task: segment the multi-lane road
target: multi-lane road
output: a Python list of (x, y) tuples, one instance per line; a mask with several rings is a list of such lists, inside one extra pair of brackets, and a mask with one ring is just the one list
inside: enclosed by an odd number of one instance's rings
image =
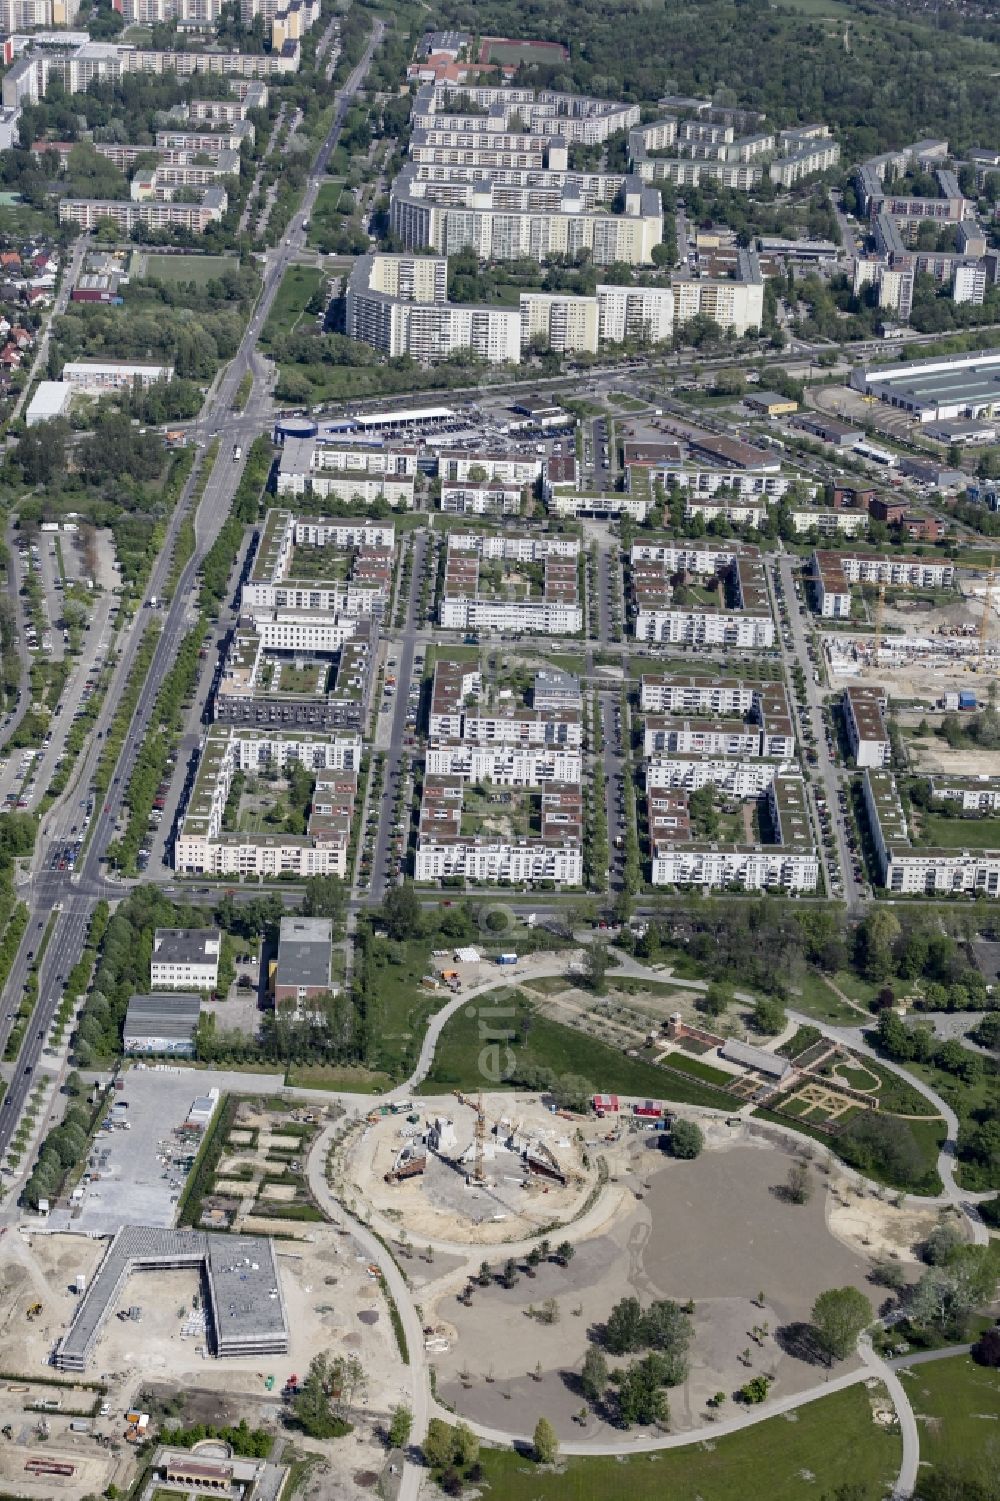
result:
[[(79, 956), (94, 903), (101, 896), (121, 895), (121, 887), (104, 879), (103, 855), (113, 835), (134, 760), (147, 732), (159, 685), (174, 661), (181, 639), (197, 618), (193, 591), (196, 572), (228, 515), (245, 460), (233, 458), (232, 437), (264, 431), (270, 411), (270, 369), (256, 347), (286, 270), (305, 245), (304, 219), (308, 218), (348, 111), (366, 75), (385, 28), (377, 19), (364, 54), (337, 97), (331, 126), (317, 153), (298, 212), (284, 239), (266, 258), (262, 289), (237, 352), (189, 434), (198, 447), (198, 459), (174, 511), (136, 621), (124, 641), (121, 657), (71, 790), (49, 815), (45, 840), (40, 837), (31, 871), (20, 884), (19, 895), (29, 906), (29, 925), (4, 990), (0, 1020), (0, 1049), (5, 1047), (33, 957), (51, 915), (52, 926), (39, 977), (38, 1002), (15, 1064), (6, 1069), (8, 1089), (0, 1109), (0, 1156), (5, 1154), (39, 1069), (46, 1067), (45, 1042), (62, 993), (61, 984)], [(96, 804), (87, 852), (75, 872), (50, 868), (51, 846), (69, 838), (72, 825), (79, 820), (80, 791), (90, 787), (106, 734), (134, 664), (150, 600), (164, 596), (174, 544), (183, 521), (190, 516), (208, 442), (218, 432), (223, 438), (194, 516), (196, 547), (180, 578), (169, 608), (158, 616), (161, 629), (152, 666), (144, 680), (130, 730), (106, 798)], [(249, 371), (254, 379), (243, 414), (232, 413), (239, 386)]]

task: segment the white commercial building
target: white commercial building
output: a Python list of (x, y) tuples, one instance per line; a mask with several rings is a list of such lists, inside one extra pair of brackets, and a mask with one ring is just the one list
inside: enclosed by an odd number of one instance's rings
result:
[(113, 362), (84, 361), (64, 363), (62, 373), (62, 382), (75, 391), (89, 393), (99, 393), (138, 386), (147, 388), (161, 381), (166, 382), (173, 379), (174, 367), (170, 365)]
[(177, 989), (189, 991), (213, 991), (217, 985), (221, 948), (221, 932), (217, 929), (158, 929), (154, 933), (150, 983), (153, 992)]
[(69, 408), (74, 388), (62, 381), (54, 381), (44, 380), (39, 383), (25, 413), (26, 426), (31, 427), (41, 422), (51, 420), (65, 415)]

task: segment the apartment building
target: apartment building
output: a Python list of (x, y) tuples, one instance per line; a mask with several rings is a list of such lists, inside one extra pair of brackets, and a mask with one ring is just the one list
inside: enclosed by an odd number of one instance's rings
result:
[[(514, 828), (502, 810), (509, 807), (498, 794), (494, 814), (487, 821), (471, 813), (465, 805), (468, 784), (459, 778), (426, 774), (418, 826), (415, 877), (419, 882), (458, 877), (477, 883), (523, 883), (543, 881), (559, 886), (580, 886), (583, 878), (583, 811), (580, 786), (554, 785), (533, 796), (540, 831), (536, 836)], [(496, 832), (495, 827), (507, 821), (509, 832)]]
[(670, 287), (631, 287), (599, 284), (596, 290), (598, 309), (598, 338), (600, 343), (618, 343), (632, 342), (654, 344), (666, 341), (672, 337), (674, 323), (674, 294)]
[(148, 388), (161, 382), (168, 382), (174, 378), (174, 367), (170, 365), (148, 364), (136, 364), (121, 362), (78, 361), (63, 364), (61, 380), (76, 392), (95, 394), (135, 387)]
[[(273, 733), (227, 725), (214, 725), (205, 739), (195, 781), (180, 823), (174, 851), (174, 868), (183, 874), (276, 877), (286, 872), (303, 877), (316, 874), (345, 876), (351, 823), (357, 802), (357, 775), (363, 750), (359, 733), (348, 730), (325, 736), (301, 730)], [(305, 833), (300, 835), (259, 831), (235, 832), (225, 829), (227, 804), (235, 772), (279, 772), (296, 761), (316, 774)]]
[(720, 720), (691, 720), (651, 714), (645, 719), (643, 729), (643, 755), (702, 754), (711, 757), (727, 756), (754, 757), (762, 754), (761, 735), (760, 729), (740, 719)]
[(721, 160), (696, 160), (687, 158), (656, 157), (641, 159), (634, 163), (634, 169), (644, 182), (655, 183), (665, 182), (677, 187), (696, 187), (707, 182), (717, 183), (722, 187), (744, 191), (749, 191), (759, 186), (763, 179), (764, 167), (760, 161), (740, 162), (729, 162)]
[(289, 651), (266, 644), (263, 631), (243, 624), (232, 635), (213, 700), (213, 712), (216, 722), (279, 730), (304, 729), (320, 732), (343, 728), (361, 729), (370, 699), (377, 634), (372, 621), (361, 618), (347, 621), (350, 633), (329, 633), (319, 648), (307, 651), (298, 643)]
[(780, 148), (786, 153), (770, 162), (768, 169), (771, 181), (784, 188), (789, 188), (802, 179), (814, 173), (828, 170), (837, 165), (840, 160), (841, 152), (839, 144), (825, 136), (814, 136), (794, 131), (781, 131), (779, 138)]
[(346, 329), (350, 337), (370, 344), (392, 356), (408, 356), (426, 363), (445, 359), (460, 350), (469, 350), (486, 361), (497, 364), (519, 362), (521, 350), (521, 322), (519, 309), (447, 303), (447, 260), (443, 257), (372, 254), (357, 259), (348, 282), (346, 296)]
[(478, 481), (442, 481), (439, 502), (441, 511), (448, 514), (506, 516), (520, 514), (526, 491), (523, 486), (499, 480), (488, 480)]
[(414, 477), (417, 467), (415, 449), (372, 449), (361, 447), (335, 447), (322, 444), (313, 438), (288, 438), (282, 448), (276, 482), (276, 493), (279, 497), (313, 495), (349, 501), (358, 500), (368, 503), (382, 498), (395, 508), (412, 508), (415, 502)]
[(765, 508), (769, 502), (780, 499), (795, 485), (804, 496), (818, 494), (819, 484), (791, 473), (762, 473), (696, 466), (691, 464), (664, 463), (652, 466), (653, 478), (661, 483), (666, 490), (682, 490), (689, 498), (709, 498), (727, 492), (734, 499), (746, 500), (761, 499)]
[(596, 353), (598, 346), (599, 321), (597, 297), (567, 295), (560, 293), (531, 292), (520, 294), (521, 351), (543, 348), (559, 353)]
[[(465, 128), (481, 131), (511, 128), (514, 121), (526, 127), (527, 133), (593, 145), (603, 144), (610, 135), (638, 124), (640, 116), (639, 106), (546, 89), (540, 90), (445, 80), (421, 87), (415, 96), (411, 120), (414, 129)], [(452, 105), (464, 106), (466, 99), (485, 114), (451, 114)]]
[(776, 776), (795, 771), (795, 764), (772, 758), (708, 758), (700, 754), (676, 753), (670, 755), (653, 755), (645, 763), (646, 788), (692, 792), (711, 785), (738, 799), (759, 797), (767, 792)]
[(449, 537), (439, 623), (444, 629), (510, 631), (531, 634), (575, 635), (583, 630), (583, 614), (578, 599), (578, 541), (574, 538), (492, 536), (452, 532)]
[(494, 702), (484, 702), (482, 680), (478, 670), (465, 664), (443, 660), (436, 663), (432, 687), (429, 714), (429, 740), (432, 745), (450, 745), (456, 743), (493, 750), (500, 748), (555, 750), (578, 754), (582, 745), (582, 721), (579, 701), (529, 706), (515, 702), (513, 696)]
[(213, 991), (217, 986), (221, 947), (221, 932), (217, 929), (174, 929), (156, 928), (154, 935), (150, 983), (153, 992), (173, 990), (196, 991)]
[(994, 814), (1000, 811), (1000, 780), (986, 776), (955, 777), (943, 773), (933, 775), (929, 782), (932, 796), (940, 801), (957, 803), (962, 813)]
[(0, 0), (0, 30), (6, 35), (41, 29), (60, 27), (71, 27), (76, 23), (80, 7), (80, 0)]
[[(256, 621), (258, 610), (320, 611), (328, 615), (381, 615), (392, 585), (394, 530), (391, 524), (378, 524), (360, 520), (335, 521), (305, 517), (297, 518), (288, 510), (270, 510), (265, 519), (251, 571), (241, 591), (241, 607), (252, 612)], [(315, 577), (315, 550), (329, 550), (329, 578)], [(297, 575), (297, 549), (309, 549), (308, 572)]]
[(757, 254), (748, 250), (739, 250), (736, 271), (732, 278), (715, 278), (684, 275), (675, 276), (672, 283), (675, 322), (683, 324), (700, 315), (709, 317), (724, 329), (732, 329), (740, 337), (751, 328), (760, 328), (763, 317), (763, 278)]
[(899, 589), (947, 588), (953, 585), (955, 577), (954, 563), (938, 558), (921, 558), (892, 555), (871, 555), (817, 550), (812, 556), (811, 571), (815, 587), (818, 614), (825, 618), (851, 618), (851, 586), (859, 583), (880, 584)]
[(825, 538), (852, 538), (867, 532), (870, 519), (866, 511), (825, 510), (809, 508), (799, 509), (790, 509), (787, 514), (795, 532), (800, 535), (806, 535), (815, 530)]
[(444, 169), (438, 182), (417, 175), (416, 164), (408, 164), (396, 178), (391, 189), (390, 220), (393, 232), (408, 250), (431, 249), (445, 256), (472, 248), (481, 260), (532, 259), (543, 262), (555, 255), (573, 255), (586, 250), (595, 265), (651, 263), (653, 248), (662, 241), (662, 206), (659, 193), (634, 176), (625, 178), (617, 212), (602, 204), (587, 204), (577, 188), (565, 183), (556, 201), (551, 193), (530, 187), (514, 188), (485, 177), (474, 183), (454, 182)]
[(633, 560), (631, 570), (631, 591), (634, 614), (634, 631), (637, 639), (697, 647), (718, 645), (756, 650), (774, 645), (774, 626), (762, 565), (756, 551), (748, 549), (736, 555), (721, 571), (713, 570), (711, 576), (726, 601), (714, 606), (697, 606), (675, 602), (671, 579), (674, 571), (664, 560), (670, 553), (665, 547), (663, 560)]
[(792, 894), (815, 890), (819, 876), (819, 858), (811, 836), (803, 784), (797, 776), (776, 776), (766, 791), (774, 844), (765, 845), (728, 845), (684, 839), (680, 822), (676, 835), (653, 841), (652, 878), (653, 885), (700, 886), (704, 888), (737, 887), (747, 890), (775, 889)]
[[(781, 682), (748, 683), (742, 680), (650, 674), (642, 677), (640, 685), (640, 708), (648, 717), (645, 722), (646, 756), (670, 753), (689, 754), (689, 744), (660, 742), (660, 732), (678, 727), (679, 721), (669, 716), (696, 713), (724, 717), (741, 725), (747, 755), (782, 758), (795, 756), (796, 733), (784, 686)], [(707, 754), (730, 753), (717, 744)]]
[(494, 481), (522, 487), (534, 485), (542, 473), (542, 460), (538, 456), (521, 454), (514, 451), (477, 450), (457, 451), (441, 449), (438, 454), (438, 473), (443, 482)]
[(304, 1014), (307, 1004), (331, 993), (334, 988), (331, 984), (333, 943), (331, 919), (286, 915), (281, 918), (277, 958), (273, 978), (273, 998), (276, 1009), (280, 1012), (292, 1007), (298, 1015)]
[(884, 689), (870, 685), (849, 685), (843, 692), (842, 707), (851, 753), (858, 767), (883, 768), (891, 764), (892, 750), (885, 719), (889, 699)]
[(474, 783), (486, 782), (498, 786), (532, 788), (557, 783), (579, 785), (582, 778), (582, 755), (580, 749), (551, 746), (522, 746), (514, 744), (480, 745), (471, 741), (438, 739), (429, 744), (425, 756), (425, 772)]
[(194, 233), (203, 233), (210, 223), (219, 222), (226, 210), (229, 202), (225, 189), (213, 185), (204, 191), (199, 203), (154, 200), (140, 201), (88, 199), (61, 199), (59, 205), (59, 223), (74, 223), (87, 232), (98, 227), (102, 221), (111, 220), (122, 234), (129, 234), (140, 225), (149, 228), (182, 227)]
[(978, 849), (974, 847), (944, 849), (913, 845), (895, 779), (889, 771), (865, 769), (863, 780), (865, 805), (883, 886), (894, 893), (924, 895), (962, 894), (974, 897), (980, 895), (996, 898), (1000, 893), (1000, 850)]
[(3, 77), (2, 96), (4, 107), (14, 107), (42, 99), (53, 81), (60, 83), (67, 94), (86, 92), (92, 82), (102, 79), (114, 81), (133, 73), (174, 73), (184, 78), (206, 73), (236, 79), (276, 77), (297, 71), (300, 63), (298, 44), (292, 42), (271, 53), (250, 54), (212, 50), (159, 51), (96, 41), (75, 42), (75, 37), (67, 37), (67, 48), (35, 46), (16, 61)]

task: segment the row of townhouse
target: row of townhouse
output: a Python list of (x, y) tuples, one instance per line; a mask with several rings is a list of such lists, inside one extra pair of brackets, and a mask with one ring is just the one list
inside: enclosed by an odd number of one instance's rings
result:
[(851, 614), (851, 587), (859, 582), (903, 589), (948, 588), (955, 583), (955, 565), (943, 559), (826, 551), (815, 551), (811, 561), (811, 574), (815, 587), (817, 610), (821, 617), (849, 619)]
[(669, 836), (653, 840), (651, 874), (653, 885), (712, 888), (737, 888), (745, 890), (776, 890), (796, 894), (815, 890), (819, 879), (819, 857), (811, 835), (803, 782), (798, 776), (776, 776), (766, 791), (773, 844), (726, 844), (685, 839), (682, 822)]
[(552, 785), (531, 797), (537, 805), (538, 834), (511, 829), (502, 833), (489, 825), (500, 824), (501, 806), (494, 817), (484, 820), (468, 814), (465, 805), (469, 783), (457, 777), (429, 774), (425, 775), (415, 858), (415, 878), (419, 881), (435, 881), (453, 878), (492, 884), (550, 882), (559, 886), (579, 886), (583, 880), (583, 809), (580, 785)]
[[(174, 848), (174, 867), (178, 872), (195, 875), (277, 877), (284, 874), (346, 876), (351, 822), (357, 803), (357, 780), (362, 754), (361, 738), (355, 729), (320, 735), (299, 729), (276, 733), (218, 723), (209, 730), (203, 745), (197, 774), (181, 820)], [(234, 832), (226, 829), (226, 809), (235, 773), (278, 772), (297, 762), (315, 774), (306, 831), (301, 835), (258, 831)]]
[(292, 438), (284, 440), (275, 485), (277, 497), (300, 497), (307, 494), (346, 501), (361, 500), (367, 503), (382, 498), (395, 508), (412, 509), (415, 502), (414, 481), (417, 470), (418, 449), (411, 447), (378, 448), (347, 445), (338, 446), (321, 443), (315, 438)]
[(886, 770), (865, 769), (863, 776), (863, 791), (870, 830), (878, 862), (881, 882), (885, 889), (898, 894), (930, 895), (957, 894), (996, 897), (1000, 894), (1000, 851), (972, 847), (944, 849), (916, 846), (912, 843), (905, 813), (894, 776)]

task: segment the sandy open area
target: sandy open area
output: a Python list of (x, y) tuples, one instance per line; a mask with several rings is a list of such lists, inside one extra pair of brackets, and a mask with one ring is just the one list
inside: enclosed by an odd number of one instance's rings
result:
[[(523, 1274), (514, 1288), (476, 1289), (469, 1309), (457, 1301), (454, 1281), (433, 1306), (433, 1322), (441, 1327), (452, 1348), (434, 1355), (440, 1394), (461, 1413), (508, 1428), (530, 1429), (543, 1410), (565, 1438), (579, 1430), (573, 1420), (582, 1403), (575, 1381), (592, 1331), (621, 1297), (633, 1294), (645, 1303), (662, 1296), (695, 1303), (690, 1375), (684, 1386), (670, 1392), (671, 1428), (684, 1429), (703, 1423), (706, 1399), (719, 1390), (731, 1392), (753, 1374), (773, 1374), (777, 1396), (815, 1384), (818, 1367), (794, 1354), (796, 1327), (807, 1321), (816, 1295), (828, 1287), (854, 1284), (870, 1296), (869, 1257), (850, 1235), (833, 1235), (827, 1225), (823, 1178), (807, 1206), (789, 1205), (773, 1192), (787, 1177), (790, 1156), (759, 1137), (728, 1144), (714, 1131), (704, 1154), (694, 1163), (671, 1162), (642, 1136), (631, 1140), (632, 1165), (615, 1176), (632, 1191), (631, 1206), (593, 1239), (581, 1242), (567, 1269), (543, 1264), (534, 1280)], [(556, 1298), (560, 1313), (555, 1327), (543, 1325), (530, 1312), (549, 1298)], [(586, 1432), (615, 1431), (598, 1416), (590, 1416)], [(769, 1334), (756, 1343), (750, 1331), (767, 1323)], [(749, 1367), (738, 1358), (749, 1347)], [(499, 1271), (503, 1251), (493, 1259)]]

